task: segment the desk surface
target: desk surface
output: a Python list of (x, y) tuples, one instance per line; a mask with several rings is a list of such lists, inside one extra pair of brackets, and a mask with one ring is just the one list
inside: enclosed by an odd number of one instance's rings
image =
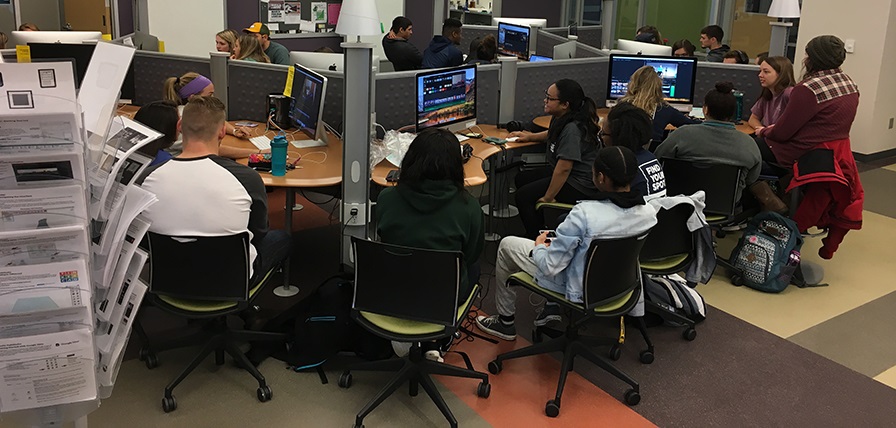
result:
[[(550, 124), (551, 116), (547, 115), (535, 118), (533, 121), (536, 125), (546, 129), (548, 128)], [(735, 126), (740, 131), (746, 134), (750, 135), (754, 133), (754, 129), (744, 122)], [(605, 119), (609, 111), (609, 108), (601, 108), (597, 110), (598, 117), (601, 119)], [(676, 129), (673, 125), (668, 125), (666, 129), (668, 130), (672, 130)]]
[[(473, 157), (464, 164), (465, 182), (465, 186), (475, 186), (484, 184), (488, 179), (482, 167), (483, 160), (501, 151), (500, 147), (486, 142), (480, 139), (474, 139), (470, 138), (462, 143), (469, 143), (473, 148)], [(371, 174), (372, 181), (381, 186), (389, 186), (395, 184), (387, 182), (385, 178), (389, 171), (399, 168), (384, 160), (374, 168)], [(507, 131), (503, 129), (499, 129), (494, 125), (479, 125), (473, 128), (474, 132), (481, 132), (483, 137), (492, 136), (500, 138), (506, 137)], [(523, 143), (515, 142), (509, 142), (504, 145), (505, 149), (512, 149), (537, 144), (541, 144), (528, 142)]]
[[(326, 146), (309, 148), (297, 148), (291, 144), (288, 145), (288, 162), (292, 162), (297, 155), (301, 156), (295, 169), (287, 170), (286, 175), (281, 177), (274, 177), (268, 172), (258, 172), (266, 186), (304, 188), (333, 186), (342, 183), (342, 168), (343, 148), (342, 141), (333, 134), (328, 132), (330, 140)], [(248, 140), (227, 135), (221, 144), (239, 148), (254, 148), (255, 146)], [(272, 138), (278, 133), (270, 130), (265, 134), (263, 124), (259, 124), (259, 126), (253, 129), (253, 136), (264, 134)], [(248, 159), (240, 159), (236, 161), (241, 164), (247, 164)], [(303, 133), (295, 135), (300, 138), (306, 137)]]

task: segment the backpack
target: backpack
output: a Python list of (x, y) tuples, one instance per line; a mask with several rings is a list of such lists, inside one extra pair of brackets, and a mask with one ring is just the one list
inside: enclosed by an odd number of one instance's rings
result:
[[(703, 321), (706, 317), (706, 307), (703, 297), (693, 288), (688, 285), (685, 279), (677, 274), (669, 275), (645, 275), (642, 280), (646, 300), (654, 303), (668, 312), (676, 313), (697, 323)], [(666, 320), (665, 324), (673, 326), (683, 326), (678, 323)]]
[(743, 284), (760, 291), (775, 293), (783, 291), (790, 283), (800, 261), (800, 250), (803, 239), (794, 221), (775, 212), (761, 212), (751, 219), (730, 256), (730, 262), (739, 272), (731, 278), (735, 285)]

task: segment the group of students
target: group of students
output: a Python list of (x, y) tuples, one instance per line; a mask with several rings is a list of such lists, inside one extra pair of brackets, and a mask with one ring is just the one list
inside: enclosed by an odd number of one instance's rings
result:
[[(741, 50), (733, 50), (727, 45), (722, 43), (724, 36), (724, 31), (719, 25), (708, 25), (700, 30), (699, 40), (701, 48), (706, 49), (706, 60), (710, 62), (745, 64), (750, 63), (750, 58), (747, 53)], [(661, 37), (658, 29), (653, 26), (644, 26), (637, 30), (635, 40), (640, 42), (658, 44), (665, 44), (666, 40)], [(671, 45), (673, 56), (680, 57), (695, 57), (696, 47), (689, 39), (681, 39), (676, 41)], [(760, 59), (768, 56), (768, 52), (763, 52), (756, 56), (756, 64), (759, 65)]]
[(215, 35), (216, 51), (230, 53), (231, 59), (274, 64), (291, 65), (288, 48), (270, 39), (270, 30), (267, 25), (260, 22), (256, 22), (244, 29), (242, 35), (231, 29), (225, 29)]
[[(449, 18), (444, 21), (441, 34), (435, 35), (428, 46), (422, 54), (409, 40), (413, 33), (413, 24), (410, 19), (403, 16), (394, 18), (389, 32), (383, 37), (382, 42), (384, 53), (396, 71), (452, 67), (462, 65), (465, 60), (464, 54), (458, 47), (461, 41), (463, 24), (457, 19)], [(494, 51), (497, 52), (497, 41), (494, 45)], [(472, 47), (470, 58), (474, 57)]]

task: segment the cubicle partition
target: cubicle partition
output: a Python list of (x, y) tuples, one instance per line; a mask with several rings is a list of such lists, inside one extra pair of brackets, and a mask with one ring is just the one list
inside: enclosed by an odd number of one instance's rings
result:
[(554, 46), (564, 43), (569, 41), (567, 37), (558, 35), (542, 30), (538, 30), (538, 36), (536, 39), (536, 44), (535, 51), (537, 55), (548, 57), (553, 57), (553, 50)]
[(164, 81), (170, 77), (178, 77), (188, 72), (195, 72), (205, 76), (210, 76), (210, 57), (205, 58), (138, 50), (133, 58), (135, 81), (135, 96), (133, 102), (137, 105), (142, 105), (162, 98)]
[(547, 62), (529, 63), (523, 62), (518, 64), (516, 83), (514, 110), (515, 119), (525, 121), (544, 115), (543, 108), (544, 92), (552, 83), (562, 78), (567, 78), (575, 80), (581, 84), (587, 96), (595, 100), (599, 107), (604, 105), (606, 97), (606, 79), (608, 71), (608, 58), (602, 57), (551, 61)]
[[(381, 73), (376, 75), (375, 101), (376, 121), (388, 130), (415, 124), (416, 105), (417, 99), (415, 78), (417, 71)], [(477, 122), (485, 124), (498, 124), (499, 97), (499, 84), (500, 64), (490, 64), (477, 66)]]
[(709, 90), (713, 89), (716, 82), (728, 81), (733, 83), (736, 89), (743, 92), (743, 109), (741, 119), (745, 120), (749, 118), (751, 108), (758, 98), (762, 89), (758, 80), (759, 67), (754, 65), (711, 63), (702, 61), (698, 63), (694, 105), (702, 106), (705, 95)]
[(462, 29), (461, 40), (459, 47), (461, 51), (468, 54), (470, 43), (474, 40), (483, 38), (488, 35), (492, 35), (497, 38), (498, 34), (497, 26), (464, 25)]
[[(228, 115), (231, 120), (242, 119), (263, 122), (267, 120), (267, 96), (272, 93), (282, 93), (286, 82), (288, 66), (240, 61), (228, 61), (228, 80), (229, 84), (228, 103), (229, 110)], [(325, 123), (338, 128), (342, 121), (343, 77), (341, 73), (326, 71), (317, 71), (328, 78), (328, 83), (323, 116)]]
[(609, 52), (601, 50), (592, 46), (577, 41), (576, 50), (576, 58), (581, 58), (609, 57)]
[[(602, 47), (602, 26), (598, 25), (596, 26), (583, 26), (577, 27), (577, 31), (578, 41), (582, 43), (598, 49)], [(544, 31), (566, 38), (569, 32), (568, 27), (556, 27), (544, 29)]]

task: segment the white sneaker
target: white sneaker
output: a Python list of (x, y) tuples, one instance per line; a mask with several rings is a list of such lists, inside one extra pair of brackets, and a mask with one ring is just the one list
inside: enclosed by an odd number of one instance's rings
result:
[(437, 350), (430, 350), (425, 352), (425, 358), (429, 360), (441, 363), (445, 362), (441, 355), (441, 352)]
[(391, 341), (392, 348), (397, 357), (402, 357), (407, 356), (412, 345), (412, 342), (403, 342)]

